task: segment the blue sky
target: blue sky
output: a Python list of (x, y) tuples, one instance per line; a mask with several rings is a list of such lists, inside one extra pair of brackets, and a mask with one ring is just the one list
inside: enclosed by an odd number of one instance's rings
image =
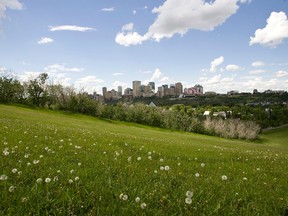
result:
[(0, 74), (10, 70), (20, 79), (24, 81), (45, 71), (54, 83), (59, 83), (63, 85), (72, 85), (78, 90), (83, 89), (91, 93), (95, 91), (102, 93), (102, 86), (117, 89), (118, 84), (124, 87), (132, 87), (132, 80), (139, 80), (144, 83), (154, 81), (156, 86), (178, 82), (182, 82), (185, 87), (190, 87), (196, 84), (202, 84), (205, 91), (215, 91), (221, 93), (225, 93), (230, 90), (237, 90), (241, 92), (252, 92), (256, 87), (260, 92), (268, 89), (288, 91), (288, 0), (133, 0), (39, 0), (35, 1), (23, 0), (0, 0)]

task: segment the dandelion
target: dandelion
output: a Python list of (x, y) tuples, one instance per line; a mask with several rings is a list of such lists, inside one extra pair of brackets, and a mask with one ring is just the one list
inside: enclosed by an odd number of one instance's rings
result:
[(153, 153), (149, 151), (148, 154), (149, 155), (151, 155)]
[(222, 175), (222, 180), (225, 181), (229, 178), (225, 175)]
[(170, 168), (170, 167), (166, 165), (164, 168), (167, 172)]
[(74, 171), (73, 168), (72, 170), (70, 170), (71, 175)]
[(41, 183), (43, 181), (42, 178), (38, 178), (36, 181), (36, 183)]
[(138, 157), (137, 160), (140, 161), (141, 159), (141, 157)]
[(162, 158), (158, 161), (163, 162), (165, 160)]
[(41, 161), (38, 160), (33, 160), (33, 164), (37, 164)]
[(0, 177), (0, 180), (3, 181), (7, 180), (8, 178), (8, 176), (4, 174), (3, 173)]
[(17, 188), (14, 186), (10, 186), (9, 188), (9, 192), (15, 192), (13, 191)]
[(198, 177), (201, 175), (199, 173), (195, 173), (195, 177), (199, 178)]
[(51, 178), (46, 178), (45, 181), (46, 183), (50, 183), (51, 182)]
[(72, 178), (71, 180), (70, 178), (68, 182), (70, 183), (68, 184), (70, 184), (74, 183), (73, 182)]
[(179, 162), (178, 165), (179, 166), (182, 164)]
[(78, 164), (78, 166), (81, 166), (82, 165), (80, 161)]
[(53, 179), (54, 182), (59, 180), (58, 176), (55, 176)]
[(28, 201), (28, 197), (22, 197), (21, 199), (22, 203), (24, 203)]
[(186, 197), (185, 199), (185, 203), (189, 205), (192, 204), (192, 199), (190, 197)]
[(128, 162), (131, 162), (132, 158), (130, 157), (128, 157), (127, 161), (128, 159)]
[(18, 170), (15, 168), (13, 170), (12, 168), (12, 173), (17, 173)]
[(164, 166), (160, 166), (160, 170), (164, 171), (163, 170), (166, 168)]
[(28, 158), (29, 156), (29, 154), (25, 154), (24, 157), (24, 158)]
[(22, 171), (18, 171), (18, 173), (16, 174), (21, 175), (22, 173)]
[(43, 158), (45, 156), (41, 155), (40, 154), (39, 158)]
[(124, 201), (128, 200), (128, 195), (124, 194), (126, 195), (123, 195), (122, 200)]
[(201, 167), (205, 167), (205, 163), (201, 163)]
[(124, 194), (122, 192), (119, 196), (120, 199), (123, 199)]
[(242, 178), (244, 179), (242, 180), (247, 181), (247, 178), (245, 177)]
[(145, 204), (147, 203), (141, 203), (140, 207), (143, 209), (145, 209), (147, 205)]
[(156, 170), (154, 170), (155, 175), (157, 173), (159, 172)]
[(138, 202), (136, 203), (140, 202), (140, 198), (138, 197), (136, 197), (135, 200), (135, 202)]
[(79, 177), (75, 177), (75, 181), (79, 181), (80, 178)]
[(152, 156), (148, 156), (148, 159), (151, 160), (152, 160)]
[(186, 197), (192, 198), (191, 197), (193, 196), (193, 192), (188, 190), (186, 193)]

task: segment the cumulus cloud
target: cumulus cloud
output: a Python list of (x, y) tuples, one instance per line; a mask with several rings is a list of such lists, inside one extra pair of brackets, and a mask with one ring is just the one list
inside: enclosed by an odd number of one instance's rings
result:
[(288, 76), (288, 72), (286, 71), (281, 70), (276, 72), (276, 77), (278, 77), (279, 78)]
[(142, 44), (142, 42), (148, 39), (146, 35), (142, 36), (136, 32), (133, 32), (133, 23), (128, 23), (122, 27), (122, 32), (120, 32), (116, 35), (115, 42), (119, 44), (127, 47), (131, 45), (135, 45)]
[(2, 19), (6, 17), (6, 13), (5, 15), (7, 9), (18, 10), (24, 9), (23, 8), (22, 2), (21, 4), (18, 0), (1, 0), (0, 3), (0, 23)]
[(114, 7), (109, 7), (111, 8), (102, 8), (101, 10), (105, 12), (113, 12), (115, 10)]
[(49, 31), (81, 31), (79, 32), (91, 31), (96, 30), (96, 29), (89, 27), (85, 27), (73, 25), (62, 25), (60, 26), (49, 26)]
[[(192, 1), (188, 0), (166, 0), (161, 6), (152, 10), (152, 13), (158, 14), (154, 23), (152, 23), (148, 30), (148, 32), (142, 36), (138, 32), (118, 33), (116, 36), (116, 42), (122, 45), (127, 46), (133, 45), (140, 44), (145, 40), (152, 39), (159, 42), (162, 38), (170, 38), (176, 34), (184, 35), (184, 34), (191, 29), (206, 31), (212, 31), (216, 27), (222, 24), (232, 15), (236, 13), (239, 7), (237, 4), (238, 0), (215, 0), (210, 2), (206, 2), (202, 0), (196, 0)], [(124, 41), (126, 43), (120, 43)]]
[(258, 29), (255, 31), (255, 35), (254, 37), (250, 37), (250, 45), (258, 44), (269, 47), (275, 47), (278, 45), (282, 43), (285, 38), (288, 38), (288, 22), (287, 15), (283, 12), (272, 12), (267, 20), (267, 25), (262, 29)]
[(44, 37), (40, 39), (37, 43), (43, 45), (41, 44), (45, 44), (52, 43), (54, 40), (52, 38)]
[(80, 90), (90, 92), (94, 92), (96, 89), (99, 90), (99, 85), (105, 82), (103, 81), (105, 80), (100, 79), (95, 76), (86, 76), (81, 78), (80, 78), (75, 81), (75, 87)]
[(210, 63), (210, 67), (209, 71), (211, 72), (215, 72), (216, 71), (218, 66), (222, 64), (224, 62), (224, 58), (225, 57), (221, 56), (215, 59)]
[(261, 61), (256, 61), (251, 64), (253, 67), (261, 67), (265, 65), (265, 63)]
[(229, 65), (227, 65), (226, 68), (227, 71), (237, 71), (241, 70), (241, 67), (237, 65), (231, 64)]
[(124, 74), (122, 73), (114, 73), (111, 75), (116, 76), (122, 76)]

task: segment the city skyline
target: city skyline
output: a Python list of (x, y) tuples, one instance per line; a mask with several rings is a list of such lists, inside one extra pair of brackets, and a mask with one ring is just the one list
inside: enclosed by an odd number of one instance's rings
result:
[(103, 1), (88, 0), (84, 2), (74, 0), (70, 1), (44, 0), (36, 1), (20, 0), (0, 1), (0, 75), (6, 71), (12, 71), (14, 75), (23, 81), (44, 72), (48, 74), (53, 83), (73, 86), (78, 90), (83, 89), (89, 93), (102, 92), (102, 86), (117, 90), (118, 86), (122, 86), (123, 90), (131, 86), (132, 80), (139, 80), (146, 85), (150, 82), (155, 82), (158, 86), (180, 82), (187, 88), (199, 83), (208, 91), (214, 91), (218, 93), (226, 93), (232, 90), (251, 92), (255, 89), (263, 92), (268, 89), (279, 90), (288, 90), (288, 59), (287, 55), (288, 45), (288, 0), (216, 0), (212, 1), (202, 0), (190, 0), (129, 1), (125, 0), (120, 2), (115, 0)]

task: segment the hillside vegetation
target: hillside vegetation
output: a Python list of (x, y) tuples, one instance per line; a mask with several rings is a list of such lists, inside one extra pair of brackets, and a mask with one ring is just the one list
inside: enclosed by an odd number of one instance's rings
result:
[(0, 191), (0, 215), (288, 215), (288, 144), (284, 141), (287, 136), (288, 127), (263, 133), (257, 142), (234, 140), (182, 132), (178, 132), (129, 123), (124, 123), (73, 114), (68, 114), (45, 110), (35, 110), (12, 106), (0, 105)]

